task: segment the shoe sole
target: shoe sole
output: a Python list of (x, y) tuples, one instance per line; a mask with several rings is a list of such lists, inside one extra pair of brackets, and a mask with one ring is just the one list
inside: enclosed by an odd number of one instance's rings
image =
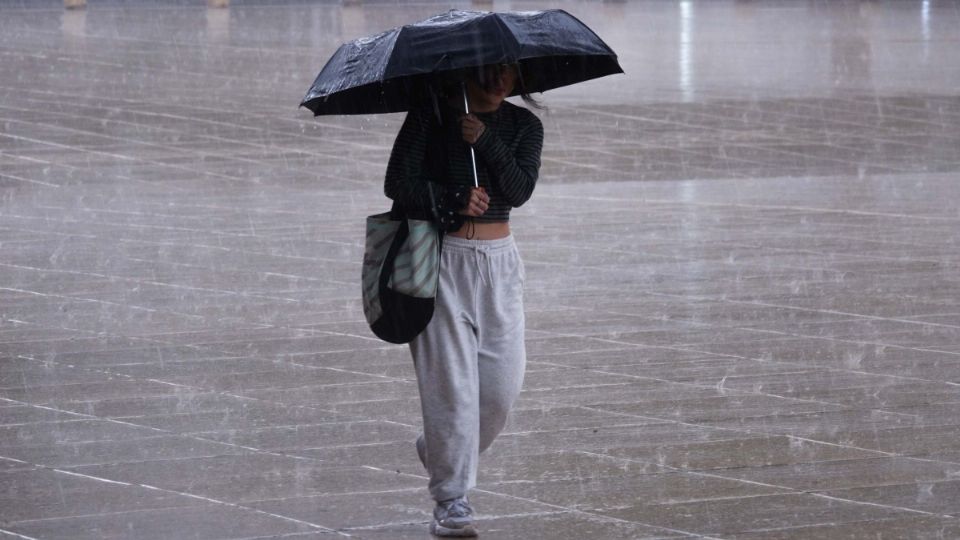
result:
[(472, 524), (459, 528), (455, 529), (444, 527), (435, 521), (431, 523), (430, 531), (432, 535), (443, 537), (478, 537), (478, 532), (476, 527)]

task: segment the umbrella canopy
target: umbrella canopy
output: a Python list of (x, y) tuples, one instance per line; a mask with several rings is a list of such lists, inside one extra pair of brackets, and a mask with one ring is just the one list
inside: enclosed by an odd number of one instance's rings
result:
[(514, 93), (540, 92), (608, 75), (623, 72), (613, 51), (587, 26), (563, 10), (499, 13), (452, 10), (423, 21), (390, 30), (374, 36), (355, 40), (341, 46), (324, 67), (301, 103), (316, 115), (389, 113), (408, 110), (422, 103), (440, 76), (454, 76), (461, 70), (492, 64), (520, 64), (521, 81)]

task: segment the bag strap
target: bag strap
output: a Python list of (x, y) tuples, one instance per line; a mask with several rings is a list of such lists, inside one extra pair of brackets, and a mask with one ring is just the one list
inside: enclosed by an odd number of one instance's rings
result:
[[(431, 211), (433, 214), (435, 224), (439, 224), (439, 219), (436, 213), (437, 204), (433, 189), (433, 184), (428, 181), (427, 184), (428, 193), (430, 198), (431, 206)], [(442, 247), (445, 231), (437, 225), (438, 243), (438, 251), (442, 253)]]
[[(400, 225), (392, 240), (380, 271), (379, 280), (379, 289), (381, 292), (387, 289), (390, 277), (393, 273), (395, 260), (398, 254), (400, 249), (409, 236), (409, 224), (407, 220), (407, 213), (403, 206), (395, 202), (391, 209), (391, 219), (401, 221)], [(434, 193), (433, 185), (427, 180), (427, 189), (431, 204), (431, 212), (435, 218), (436, 199)], [(437, 227), (438, 243), (438, 252), (442, 253), (442, 247), (444, 234), (443, 230)], [(439, 282), (439, 271), (436, 278)], [(435, 219), (434, 224), (438, 221)]]
[(389, 280), (393, 272), (395, 260), (401, 247), (409, 235), (409, 225), (406, 219), (401, 219), (399, 227), (395, 234), (384, 260), (383, 265), (380, 270), (379, 281), (379, 289), (381, 293), (388, 288)]

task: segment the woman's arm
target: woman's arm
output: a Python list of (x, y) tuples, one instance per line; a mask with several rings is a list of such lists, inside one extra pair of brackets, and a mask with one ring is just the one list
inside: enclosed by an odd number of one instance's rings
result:
[(520, 127), (520, 137), (516, 151), (512, 152), (491, 130), (484, 129), (473, 146), (482, 157), (493, 174), (493, 180), (498, 183), (499, 190), (513, 207), (518, 207), (525, 203), (531, 196), (538, 178), (544, 134), (542, 124), (534, 114), (523, 109), (522, 116), (518, 120)]
[[(428, 182), (433, 179), (427, 178), (423, 167), (430, 127), (429, 120), (424, 114), (418, 111), (411, 111), (407, 115), (394, 143), (389, 160), (385, 177), (384, 190), (386, 196), (408, 209), (428, 209), (437, 204), (431, 200)], [(441, 194), (439, 189), (434, 189), (433, 198), (438, 199)]]

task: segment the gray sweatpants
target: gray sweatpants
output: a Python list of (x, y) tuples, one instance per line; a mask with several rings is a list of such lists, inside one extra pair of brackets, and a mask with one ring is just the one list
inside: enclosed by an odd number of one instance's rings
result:
[(464, 495), (475, 486), (479, 454), (488, 448), (504, 426), (509, 412), (521, 388), (525, 365), (524, 318), (522, 299), (524, 268), (512, 236), (495, 240), (469, 240), (447, 236), (443, 242), (439, 288), (434, 316), (425, 330), (410, 345), (418, 381), (423, 416), (424, 432), (419, 442), (430, 478), (429, 488), (432, 498), (441, 501)]

